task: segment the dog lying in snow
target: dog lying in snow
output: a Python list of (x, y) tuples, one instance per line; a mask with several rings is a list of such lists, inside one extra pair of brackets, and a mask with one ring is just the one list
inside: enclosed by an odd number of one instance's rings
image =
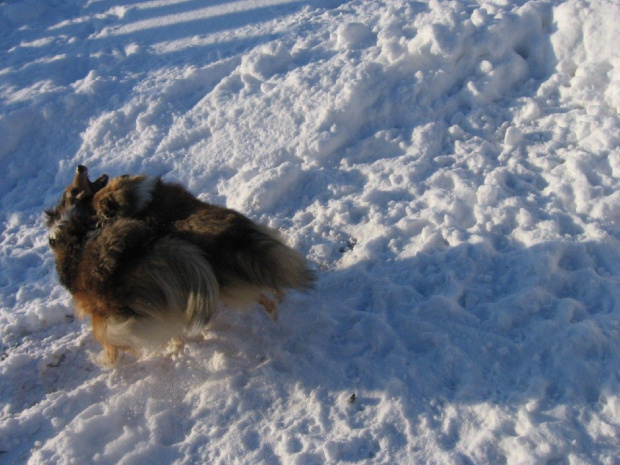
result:
[(73, 182), (65, 189), (58, 206), (46, 212), (50, 246), (53, 252), (60, 281), (73, 295), (78, 316), (90, 316), (95, 337), (104, 347), (104, 363), (113, 364), (119, 358), (119, 351), (128, 350), (138, 354), (144, 349), (155, 349), (172, 339), (199, 331), (211, 318), (219, 301), (230, 307), (242, 307), (254, 302), (260, 303), (275, 322), (278, 314), (277, 303), (283, 298), (285, 289), (307, 290), (312, 286), (315, 277), (302, 256), (284, 244), (275, 230), (256, 224), (239, 212), (200, 201), (179, 185), (165, 182), (159, 178), (147, 176), (122, 176), (110, 180), (106, 174), (91, 182), (86, 167), (78, 166)]

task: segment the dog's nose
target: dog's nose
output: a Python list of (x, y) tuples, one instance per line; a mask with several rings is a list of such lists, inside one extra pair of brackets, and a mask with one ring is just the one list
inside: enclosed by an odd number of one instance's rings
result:
[(78, 165), (77, 169), (77, 173), (79, 174), (83, 174), (87, 172), (87, 168), (83, 165)]

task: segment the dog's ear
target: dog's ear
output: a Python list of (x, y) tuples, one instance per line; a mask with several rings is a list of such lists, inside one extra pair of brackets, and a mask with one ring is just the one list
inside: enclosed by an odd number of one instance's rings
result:
[[(109, 177), (106, 173), (97, 178), (95, 181), (91, 182), (88, 175), (88, 168), (83, 165), (78, 165), (76, 169), (73, 181), (71, 185), (75, 191), (74, 198), (78, 199), (90, 197), (94, 196), (97, 192), (107, 185)], [(82, 197), (79, 196), (80, 193)]]
[(58, 216), (58, 212), (56, 208), (52, 209), (48, 209), (44, 210), (45, 217), (47, 226), (50, 227), (55, 220), (56, 220)]
[(97, 194), (96, 193), (107, 185), (109, 178), (109, 174), (105, 173), (102, 175), (93, 182), (90, 183), (91, 190), (93, 191), (93, 194)]
[(78, 165), (75, 172), (74, 178), (70, 186), (72, 188), (68, 190), (73, 199), (81, 192), (86, 192), (90, 191), (90, 182), (88, 178), (88, 169), (83, 165)]

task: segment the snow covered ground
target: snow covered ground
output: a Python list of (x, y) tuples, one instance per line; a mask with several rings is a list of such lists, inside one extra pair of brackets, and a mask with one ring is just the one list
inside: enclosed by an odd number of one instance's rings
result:
[[(0, 11), (0, 464), (322, 464), (326, 463), (441, 464), (620, 464), (620, 4), (615, 0), (470, 1), (338, 0), (3, 0)], [(274, 325), (263, 311), (218, 314), (205, 331), (205, 342), (189, 342), (180, 353), (137, 361), (126, 355), (115, 369), (105, 371), (90, 360), (99, 350), (87, 323), (73, 319), (71, 298), (57, 281), (40, 212), (54, 204), (80, 162), (94, 174), (148, 173), (183, 183), (203, 200), (228, 205), (283, 231), (290, 244), (306, 255), (320, 273), (316, 291), (288, 296)]]

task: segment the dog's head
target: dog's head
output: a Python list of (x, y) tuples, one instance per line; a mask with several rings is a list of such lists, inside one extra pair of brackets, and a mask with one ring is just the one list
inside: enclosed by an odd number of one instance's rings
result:
[(51, 228), (57, 223), (74, 207), (79, 204), (86, 207), (96, 193), (107, 185), (109, 178), (107, 174), (104, 174), (91, 183), (88, 177), (88, 168), (82, 165), (78, 165), (74, 178), (71, 184), (66, 187), (57, 206), (51, 209), (45, 211), (47, 228)]
[(77, 168), (72, 183), (65, 189), (57, 206), (52, 209), (45, 211), (47, 226), (49, 230), (49, 245), (53, 252), (60, 281), (66, 287), (71, 290), (74, 282), (82, 246), (89, 233), (95, 229), (95, 222), (93, 212), (92, 197), (108, 183), (108, 175), (104, 174), (92, 182), (88, 178), (88, 169), (80, 164)]

